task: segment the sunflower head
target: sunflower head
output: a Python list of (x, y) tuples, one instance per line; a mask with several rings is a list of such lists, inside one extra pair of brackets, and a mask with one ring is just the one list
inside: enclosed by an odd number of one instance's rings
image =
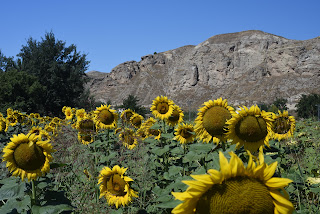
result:
[(94, 133), (91, 131), (82, 130), (78, 132), (78, 139), (82, 144), (87, 145), (93, 142), (94, 140)]
[(122, 121), (126, 122), (126, 123), (130, 122), (131, 115), (132, 116), (133, 116), (135, 112), (130, 109), (127, 109), (122, 112), (120, 118), (121, 116)]
[(77, 108), (76, 113), (77, 120), (82, 119), (86, 116), (87, 113), (86, 113), (85, 109), (78, 109)]
[(73, 112), (71, 107), (66, 107), (62, 110), (65, 110), (63, 112), (65, 115), (65, 120), (72, 120), (73, 116)]
[(277, 115), (275, 114), (273, 114), (273, 128), (272, 126), (273, 134), (273, 138), (279, 140), (286, 139), (292, 137), (295, 129), (295, 119), (293, 116), (289, 116), (288, 113), (288, 111), (282, 111), (284, 112), (279, 111)]
[(101, 105), (101, 106), (97, 108), (94, 112), (95, 117), (95, 121), (98, 129), (113, 129), (117, 127), (118, 114), (117, 114), (115, 110), (110, 109), (110, 105)]
[(232, 144), (237, 144), (237, 148), (244, 146), (245, 150), (248, 150), (252, 152), (258, 151), (259, 147), (266, 145), (269, 146), (269, 140), (272, 134), (272, 116), (269, 112), (262, 111), (256, 106), (251, 106), (249, 110), (248, 108), (244, 106), (237, 112), (239, 113), (234, 113), (232, 118), (227, 121), (228, 127), (228, 138), (233, 140)]
[(23, 180), (27, 177), (29, 181), (34, 180), (50, 170), (50, 166), (49, 163), (52, 159), (51, 153), (55, 151), (52, 146), (49, 142), (49, 140), (45, 141), (41, 141), (40, 137), (33, 134), (29, 134), (27, 135), (21, 134), (15, 135), (9, 140), (11, 140), (3, 150), (3, 161), (7, 161), (6, 165), (11, 173), (13, 171), (13, 176), (19, 176)]
[(136, 113), (135, 113), (130, 117), (130, 121), (131, 125), (135, 127), (136, 128), (140, 128), (141, 125), (144, 118), (142, 118), (144, 117)]
[(76, 129), (78, 129), (80, 131), (92, 131), (92, 132), (96, 130), (96, 126), (94, 122), (93, 118), (92, 118), (88, 116), (84, 116), (83, 118), (78, 118), (76, 125)]
[(135, 148), (138, 143), (137, 136), (135, 134), (134, 130), (127, 128), (125, 128), (119, 135), (119, 139), (124, 146), (131, 150)]
[(105, 167), (100, 171), (98, 184), (100, 185), (100, 198), (105, 197), (106, 198), (109, 205), (115, 205), (117, 209), (120, 205), (125, 206), (127, 205), (131, 202), (133, 197), (138, 197), (137, 192), (136, 192), (130, 188), (129, 182), (133, 181), (130, 177), (124, 176), (125, 173), (127, 169), (117, 165), (112, 168), (112, 171), (109, 167)]
[[(216, 100), (210, 100), (204, 103), (204, 106), (198, 110), (198, 115), (195, 121), (196, 125), (195, 126), (195, 130), (199, 138), (203, 141), (208, 143), (212, 139), (214, 139), (214, 142), (218, 142), (220, 140), (225, 141), (226, 139), (226, 121), (232, 117), (232, 113), (234, 113), (234, 109), (230, 106), (228, 106), (227, 99), (223, 100), (220, 98)], [(219, 139), (218, 141), (215, 139)]]
[(263, 153), (261, 148), (259, 155), (259, 161), (255, 162), (249, 152), (250, 159), (246, 168), (240, 158), (231, 151), (231, 158), (229, 162), (222, 152), (219, 152), (220, 164), (220, 171), (213, 169), (208, 170), (208, 174), (200, 175), (191, 175), (195, 180), (182, 181), (189, 186), (185, 192), (181, 193), (172, 193), (176, 199), (184, 202), (173, 209), (171, 213), (207, 213), (211, 214), (226, 213), (238, 214), (249, 213), (263, 214), (286, 213), (292, 213), (293, 209), (293, 205), (288, 199), (286, 191), (283, 188), (293, 181), (285, 178), (272, 177), (277, 167), (277, 161), (268, 166), (264, 161)]
[(174, 126), (182, 122), (183, 120), (184, 115), (183, 112), (179, 106), (175, 105), (174, 104), (172, 114), (165, 120), (167, 124), (171, 125), (169, 126)]
[(170, 100), (165, 96), (158, 96), (153, 102), (151, 107), (150, 109), (152, 113), (155, 117), (160, 119), (162, 120), (166, 119), (170, 117), (173, 111), (173, 106), (174, 104), (172, 100)]
[(182, 144), (184, 144), (188, 143), (193, 142), (193, 141), (195, 137), (194, 129), (193, 125), (189, 124), (183, 124), (185, 123), (181, 124), (175, 129), (175, 135), (174, 139), (178, 141)]

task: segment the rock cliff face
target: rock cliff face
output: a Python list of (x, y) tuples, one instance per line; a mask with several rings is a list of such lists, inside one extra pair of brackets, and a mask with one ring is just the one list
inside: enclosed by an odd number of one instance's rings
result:
[(243, 105), (249, 105), (257, 103), (271, 103), (277, 98), (285, 98), (289, 100), (289, 108), (293, 108), (302, 94), (316, 93), (320, 95), (320, 37), (303, 41), (291, 40), (278, 36), (259, 31), (244, 31), (244, 32), (216, 35), (195, 46), (190, 45), (152, 55), (143, 56), (139, 62), (133, 61), (125, 62), (117, 66), (109, 73), (103, 73), (95, 71), (86, 73), (90, 80), (87, 85), (96, 99), (105, 102), (109, 99), (115, 104), (120, 104), (130, 94), (136, 95), (143, 105), (150, 106), (154, 98), (160, 95), (165, 95), (185, 110), (197, 110), (205, 101), (221, 97), (228, 99), (228, 103), (234, 106)]

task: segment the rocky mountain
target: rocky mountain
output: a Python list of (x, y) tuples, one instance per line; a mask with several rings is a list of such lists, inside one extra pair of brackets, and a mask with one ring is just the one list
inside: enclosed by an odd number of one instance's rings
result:
[(130, 61), (117, 65), (109, 74), (95, 71), (88, 72), (87, 75), (90, 80), (87, 84), (91, 92), (98, 100), (105, 102), (109, 99), (115, 104), (120, 104), (130, 94), (136, 95), (143, 105), (150, 106), (153, 99), (160, 95), (165, 95), (185, 110), (196, 110), (206, 101), (220, 97), (228, 99), (228, 103), (234, 106), (243, 105), (249, 105), (257, 103), (271, 103), (277, 98), (284, 98), (288, 99), (289, 108), (293, 109), (301, 94), (315, 93), (320, 94), (320, 37), (308, 40), (292, 40), (260, 31), (251, 30), (242, 32), (216, 35), (197, 45), (190, 45), (167, 51), (143, 56), (139, 62)]

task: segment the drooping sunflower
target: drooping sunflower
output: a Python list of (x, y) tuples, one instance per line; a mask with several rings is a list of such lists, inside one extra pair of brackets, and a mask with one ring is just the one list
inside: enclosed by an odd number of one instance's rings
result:
[(179, 106), (175, 105), (173, 107), (173, 111), (171, 115), (165, 120), (168, 125), (173, 127), (178, 124), (182, 122), (183, 120), (184, 115), (183, 112)]
[(94, 119), (98, 130), (99, 129), (113, 129), (117, 128), (117, 125), (118, 115), (115, 110), (110, 109), (110, 105), (101, 105), (99, 108), (98, 106), (94, 112), (95, 117)]
[(288, 199), (288, 194), (284, 189), (292, 180), (285, 178), (273, 177), (277, 166), (277, 162), (267, 165), (264, 161), (262, 149), (260, 149), (259, 157), (259, 161), (255, 162), (249, 151), (249, 161), (246, 168), (240, 158), (231, 151), (231, 158), (229, 162), (222, 152), (219, 152), (220, 166), (220, 171), (213, 169), (208, 170), (208, 174), (198, 175), (191, 175), (195, 180), (182, 181), (189, 186), (186, 191), (181, 193), (175, 192), (172, 193), (176, 199), (184, 201), (173, 209), (171, 213), (180, 213), (187, 214), (191, 213), (228, 214), (241, 214), (245, 213), (266, 214), (290, 214), (294, 210), (293, 205)]
[(199, 109), (197, 118), (195, 120), (195, 131), (197, 134), (198, 138), (204, 142), (210, 142), (212, 139), (214, 143), (218, 143), (226, 140), (226, 121), (229, 120), (234, 112), (234, 110), (230, 105), (229, 107), (226, 99), (219, 98), (215, 100), (210, 100), (204, 103), (202, 108)]
[(43, 131), (42, 127), (38, 126), (33, 126), (29, 132), (29, 134), (35, 134), (37, 136), (41, 136), (41, 132)]
[(269, 141), (272, 136), (272, 121), (273, 121), (271, 113), (260, 110), (258, 106), (254, 105), (249, 109), (244, 105), (237, 113), (233, 113), (233, 117), (227, 121), (228, 126), (228, 130), (227, 137), (233, 140), (231, 144), (237, 144), (237, 149), (244, 145), (244, 149), (253, 152), (257, 151), (260, 147), (265, 145), (269, 147)]
[(173, 101), (169, 99), (165, 96), (159, 96), (154, 100), (150, 109), (153, 115), (157, 118), (164, 120), (170, 117), (173, 111), (173, 105), (174, 105)]
[(293, 136), (293, 133), (295, 129), (295, 119), (293, 116), (289, 116), (287, 111), (284, 110), (283, 112), (279, 111), (277, 115), (275, 114), (273, 114), (273, 128), (272, 126), (273, 134), (273, 138), (279, 140), (277, 141), (281, 141), (283, 139), (287, 139)]
[(50, 170), (49, 162), (53, 159), (51, 153), (56, 151), (52, 147), (49, 140), (45, 141), (39, 140), (39, 137), (34, 134), (29, 134), (27, 135), (23, 134), (13, 135), (13, 137), (9, 139), (11, 140), (3, 149), (3, 161), (7, 161), (6, 165), (10, 172), (12, 172), (12, 176), (21, 177), (22, 181), (26, 178), (30, 181), (31, 180), (35, 180), (36, 178), (41, 176)]
[(120, 168), (121, 167), (117, 165), (112, 168), (112, 171), (109, 167), (105, 167), (100, 171), (98, 183), (100, 185), (99, 190), (100, 188), (100, 198), (104, 196), (107, 200), (108, 205), (115, 205), (117, 209), (120, 205), (125, 206), (127, 205), (131, 202), (133, 197), (138, 197), (137, 192), (130, 188), (129, 182), (133, 181), (130, 177), (124, 176), (125, 171), (126, 173), (127, 168), (122, 167)]
[(93, 142), (94, 140), (94, 136), (93, 132), (89, 131), (79, 131), (78, 134), (78, 139), (82, 144), (87, 145)]
[(135, 127), (136, 128), (140, 128), (141, 125), (143, 120), (144, 120), (143, 116), (136, 113), (135, 113), (130, 117), (130, 121), (131, 125)]
[(126, 123), (130, 122), (131, 115), (132, 117), (135, 112), (130, 109), (125, 109), (121, 114), (120, 118)]
[(180, 144), (186, 144), (194, 141), (195, 136), (194, 132), (194, 128), (192, 124), (187, 124), (181, 123), (183, 124), (179, 124), (179, 126), (174, 130), (176, 131), (175, 134), (174, 140), (176, 140), (180, 142)]
[(135, 148), (138, 143), (138, 140), (136, 135), (135, 134), (134, 130), (127, 128), (125, 128), (119, 135), (119, 139), (122, 144), (126, 147), (131, 150)]

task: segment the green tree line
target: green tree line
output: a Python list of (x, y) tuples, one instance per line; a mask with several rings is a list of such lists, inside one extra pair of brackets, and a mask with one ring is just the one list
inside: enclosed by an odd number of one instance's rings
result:
[(29, 38), (26, 45), (23, 45), (15, 61), (13, 57), (6, 57), (0, 50), (0, 111), (4, 112), (10, 107), (27, 113), (36, 112), (47, 115), (61, 115), (61, 110), (63, 106), (84, 107), (91, 102), (89, 92), (85, 90), (86, 76), (85, 72), (88, 68), (89, 62), (86, 55), (79, 52), (74, 44), (67, 46), (65, 42), (56, 39), (54, 34), (52, 32), (44, 34), (46, 35), (39, 41)]

